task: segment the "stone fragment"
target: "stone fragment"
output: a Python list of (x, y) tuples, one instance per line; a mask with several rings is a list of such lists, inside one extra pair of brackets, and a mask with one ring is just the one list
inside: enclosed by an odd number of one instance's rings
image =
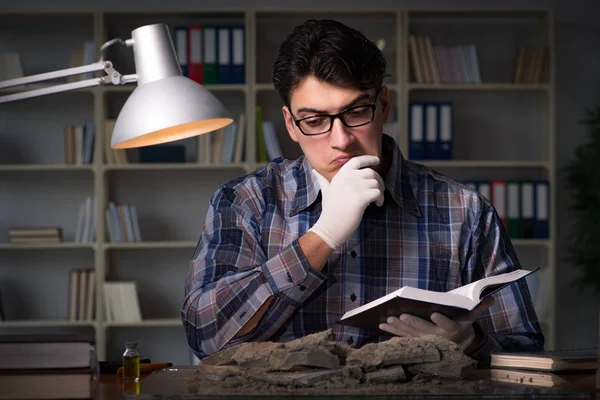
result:
[(311, 387), (334, 379), (343, 377), (344, 371), (343, 369), (336, 369), (332, 370), (301, 371), (293, 372), (267, 372), (257, 371), (255, 372), (249, 371), (248, 376), (252, 378), (272, 385), (292, 387)]
[(298, 351), (302, 350), (306, 348), (312, 348), (325, 345), (331, 345), (331, 341), (335, 342), (335, 337), (333, 333), (332, 329), (328, 329), (328, 330), (308, 335), (304, 337), (285, 343), (285, 347), (291, 352)]
[(222, 381), (226, 378), (238, 376), (242, 373), (241, 369), (237, 366), (225, 365), (212, 365), (208, 364), (200, 363), (198, 369), (203, 375), (207, 379), (215, 381)]
[(339, 368), (340, 364), (338, 357), (322, 347), (315, 347), (315, 348), (292, 352), (288, 352), (284, 357), (272, 357), (269, 361), (269, 371), (288, 371), (302, 369), (306, 367), (325, 369), (335, 369)]
[(233, 356), (238, 349), (238, 346), (233, 346), (228, 348), (223, 349), (201, 360), (201, 363), (205, 365), (232, 365), (237, 363), (233, 360)]
[(381, 366), (418, 363), (439, 361), (441, 358), (437, 347), (428, 338), (394, 337), (384, 342), (367, 344), (354, 351), (347, 357), (346, 361), (348, 365), (356, 364), (361, 365), (365, 371), (370, 371)]
[(403, 382), (408, 380), (408, 379), (403, 366), (401, 365), (397, 365), (387, 368), (382, 368), (365, 374), (365, 378), (366, 382), (374, 384), (379, 384), (399, 382)]
[(344, 367), (345, 373), (344, 375), (359, 382), (365, 381), (365, 377), (361, 368), (359, 365), (349, 365)]
[(253, 343), (243, 343), (237, 346), (237, 351), (233, 354), (232, 358), (240, 367), (247, 368), (261, 368), (269, 366), (269, 360), (272, 353), (278, 349), (283, 350), (285, 344), (277, 342), (255, 342)]
[(439, 351), (441, 356), (441, 360), (434, 362), (425, 362), (409, 366), (408, 371), (414, 374), (420, 372), (427, 373), (449, 378), (459, 378), (463, 377), (463, 369), (468, 368), (474, 368), (478, 362), (464, 354), (457, 344), (449, 340), (442, 337), (431, 335), (422, 337), (432, 342)]

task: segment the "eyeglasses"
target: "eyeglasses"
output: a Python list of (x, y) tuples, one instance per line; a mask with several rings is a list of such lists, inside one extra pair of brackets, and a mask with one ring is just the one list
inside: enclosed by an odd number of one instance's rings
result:
[(380, 92), (379, 90), (372, 104), (354, 106), (335, 114), (322, 114), (314, 115), (299, 119), (294, 119), (295, 124), (304, 135), (311, 136), (323, 135), (331, 131), (335, 119), (338, 117), (345, 126), (351, 128), (363, 126), (371, 123), (374, 119), (376, 104)]

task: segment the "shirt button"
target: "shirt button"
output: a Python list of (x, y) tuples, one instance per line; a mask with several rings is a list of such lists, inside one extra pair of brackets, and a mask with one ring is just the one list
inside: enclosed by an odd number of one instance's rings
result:
[(352, 295), (350, 297), (351, 301), (354, 302), (355, 302), (356, 298), (357, 298), (355, 294), (353, 292)]
[(356, 251), (352, 250), (352, 252), (350, 254), (352, 258), (356, 258), (357, 254)]
[(348, 344), (351, 345), (354, 343), (353, 337), (352, 336), (348, 338), (347, 341)]
[(301, 291), (305, 291), (306, 289), (307, 288), (303, 285), (300, 285), (299, 290)]

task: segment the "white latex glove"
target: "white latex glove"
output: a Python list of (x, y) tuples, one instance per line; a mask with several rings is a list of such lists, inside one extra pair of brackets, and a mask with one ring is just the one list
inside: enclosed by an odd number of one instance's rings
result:
[(344, 165), (330, 182), (316, 171), (311, 170), (320, 185), (322, 196), (322, 212), (317, 222), (309, 229), (318, 235), (333, 249), (337, 248), (350, 237), (357, 228), (368, 205), (373, 202), (378, 206), (383, 205), (385, 188), (381, 176), (371, 168), (364, 168), (380, 164), (379, 158), (375, 156), (364, 155), (352, 158)]

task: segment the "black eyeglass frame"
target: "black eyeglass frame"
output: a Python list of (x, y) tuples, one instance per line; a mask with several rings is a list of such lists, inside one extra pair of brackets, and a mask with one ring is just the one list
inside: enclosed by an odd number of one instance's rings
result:
[[(373, 122), (375, 116), (375, 112), (377, 108), (376, 104), (378, 100), (381, 89), (381, 87), (376, 94), (375, 99), (373, 103), (353, 106), (341, 111), (336, 114), (317, 114), (297, 119), (294, 118), (291, 110), (289, 110), (295, 124), (303, 135), (308, 136), (318, 136), (323, 135), (328, 133), (332, 130), (335, 119), (340, 119), (343, 125), (349, 128), (354, 128), (362, 126), (367, 125)], [(304, 132), (300, 125), (301, 121), (317, 117), (329, 117), (330, 121), (329, 129), (323, 132), (319, 133), (314, 133), (308, 134)], [(371, 115), (371, 119), (367, 122), (357, 125), (349, 125), (344, 121), (343, 115), (355, 109), (364, 107), (369, 107), (372, 111)]]

